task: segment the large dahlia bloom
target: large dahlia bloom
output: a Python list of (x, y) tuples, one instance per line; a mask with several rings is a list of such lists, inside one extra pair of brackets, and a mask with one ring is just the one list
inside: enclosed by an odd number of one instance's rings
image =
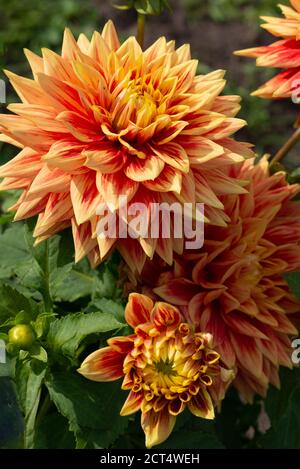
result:
[(195, 332), (193, 327), (184, 322), (179, 310), (169, 304), (160, 302), (154, 304), (150, 298), (136, 293), (131, 293), (125, 312), (126, 321), (135, 330), (131, 336), (115, 337), (108, 340), (108, 346), (93, 353), (86, 358), (78, 371), (87, 378), (96, 381), (110, 381), (123, 378), (122, 389), (130, 391), (126, 401), (121, 411), (121, 415), (126, 416), (141, 410), (141, 424), (146, 436), (146, 446), (150, 448), (164, 441), (171, 433), (176, 421), (176, 417), (187, 407), (195, 416), (207, 419), (214, 419), (214, 407), (223, 399), (226, 389), (233, 377), (233, 372), (221, 366), (220, 355), (212, 349), (212, 335), (200, 332)]
[(205, 330), (213, 335), (215, 347), (228, 367), (237, 369), (235, 385), (246, 400), (251, 402), (255, 393), (265, 396), (269, 383), (279, 387), (278, 369), (280, 365), (292, 367), (290, 336), (297, 335), (297, 331), (293, 324), (293, 313), (300, 312), (300, 305), (289, 290), (287, 283), (282, 276), (285, 272), (300, 270), (300, 202), (291, 200), (299, 190), (299, 186), (286, 184), (284, 172), (269, 176), (268, 161), (264, 159), (255, 166), (250, 159), (238, 168), (230, 171), (230, 175), (249, 180), (248, 193), (243, 195), (229, 196), (222, 198), (226, 213), (231, 220), (227, 227), (218, 227), (208, 226), (206, 230), (204, 248), (197, 252), (185, 252), (183, 256), (175, 259), (174, 267), (170, 268), (157, 259), (155, 264), (146, 263), (142, 276), (142, 285), (146, 285), (143, 291), (153, 292), (161, 298), (179, 307), (188, 322), (197, 326), (195, 330)]
[(161, 38), (143, 52), (133, 36), (120, 45), (114, 26), (109, 21), (101, 33), (95, 32), (90, 42), (83, 34), (76, 42), (70, 31), (66, 30), (61, 55), (44, 48), (40, 57), (27, 50), (26, 54), (33, 72), (33, 79), (28, 79), (6, 72), (23, 103), (8, 106), (15, 115), (0, 115), (0, 128), (3, 140), (21, 148), (20, 154), (0, 169), (0, 177), (5, 177), (0, 189), (22, 189), (23, 193), (12, 210), (16, 210), (15, 220), (20, 220), (39, 215), (34, 234), (39, 242), (66, 227), (72, 225), (77, 261), (87, 254), (94, 265), (100, 262), (113, 247), (117, 247), (133, 269), (141, 270), (146, 257), (152, 257), (154, 251), (171, 264), (173, 250), (181, 251), (181, 243), (163, 239), (150, 239), (146, 236), (135, 239), (125, 239), (106, 235), (104, 228), (99, 234), (99, 222), (106, 214), (97, 214), (97, 207), (110, 203), (112, 212), (119, 216), (119, 195), (126, 196), (129, 203), (142, 202), (149, 208), (153, 202), (204, 202), (206, 206), (206, 217), (211, 223), (222, 224), (226, 222), (219, 196), (223, 194), (239, 193), (243, 190), (238, 182), (225, 175), (224, 168), (243, 159), (250, 154), (249, 145), (235, 142), (230, 136), (244, 125), (244, 121), (234, 118), (239, 109), (239, 96), (219, 96), (224, 86), (223, 71), (196, 76), (197, 60), (191, 60), (188, 44), (175, 50), (174, 42)]
[(266, 23), (261, 26), (275, 36), (283, 38), (282, 40), (277, 41), (270, 45), (258, 47), (237, 51), (234, 54), (244, 56), (258, 59), (256, 62), (258, 66), (280, 68), (284, 70), (259, 88), (259, 89), (252, 93), (255, 96), (268, 99), (287, 98), (291, 97), (294, 90), (299, 90), (300, 70), (300, 0), (290, 0), (291, 6), (278, 5), (286, 18), (268, 17), (261, 17)]

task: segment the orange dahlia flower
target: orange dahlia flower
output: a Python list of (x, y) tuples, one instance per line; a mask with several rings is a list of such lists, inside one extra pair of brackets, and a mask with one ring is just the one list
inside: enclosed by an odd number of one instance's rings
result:
[(300, 0), (290, 0), (291, 6), (278, 5), (285, 17), (286, 18), (268, 17), (261, 17), (266, 23), (261, 26), (275, 36), (283, 38), (283, 39), (267, 46), (257, 47), (234, 52), (237, 55), (245, 56), (257, 59), (257, 66), (281, 68), (284, 70), (251, 94), (266, 99), (287, 98), (291, 97), (294, 90), (299, 89), (300, 79)]
[(215, 347), (228, 367), (237, 369), (235, 386), (247, 401), (251, 402), (255, 393), (265, 396), (269, 383), (279, 387), (278, 365), (292, 367), (291, 358), (292, 352), (289, 336), (298, 334), (293, 324), (293, 313), (300, 312), (300, 305), (289, 290), (287, 283), (282, 276), (285, 272), (300, 270), (300, 202), (291, 200), (299, 190), (299, 186), (286, 184), (284, 172), (269, 176), (268, 161), (264, 159), (256, 166), (249, 160), (241, 166), (230, 171), (230, 175), (249, 180), (248, 194), (227, 196), (222, 199), (226, 213), (231, 220), (227, 227), (219, 227), (207, 226), (204, 247), (198, 252), (185, 252), (182, 257), (177, 256), (172, 269), (157, 260), (156, 264), (146, 263), (142, 277), (146, 292), (150, 286), (159, 297), (181, 308), (186, 321), (197, 326), (195, 330), (205, 330), (213, 335)]
[(96, 381), (110, 381), (123, 378), (122, 390), (131, 390), (120, 414), (126, 416), (141, 410), (141, 424), (146, 436), (146, 446), (150, 448), (166, 440), (172, 431), (177, 417), (187, 407), (195, 416), (210, 419), (214, 419), (214, 406), (223, 399), (226, 388), (233, 377), (233, 372), (221, 366), (220, 355), (212, 349), (212, 335), (196, 331), (183, 320), (179, 310), (169, 304), (160, 302), (154, 304), (150, 298), (136, 293), (131, 293), (125, 312), (126, 321), (134, 330), (133, 334), (127, 337), (115, 337), (108, 340), (108, 346), (93, 353), (86, 358), (78, 371), (88, 379)]
[(223, 168), (237, 162), (250, 155), (249, 145), (236, 142), (230, 136), (244, 125), (244, 121), (234, 118), (239, 109), (239, 96), (219, 96), (224, 86), (223, 71), (196, 76), (197, 60), (191, 60), (188, 44), (175, 50), (174, 42), (161, 38), (143, 52), (133, 36), (120, 45), (114, 26), (108, 21), (101, 34), (95, 32), (90, 42), (83, 34), (76, 42), (70, 31), (66, 30), (61, 55), (44, 48), (42, 58), (26, 50), (33, 73), (33, 80), (6, 72), (23, 103), (7, 106), (15, 115), (0, 115), (0, 128), (3, 140), (21, 148), (20, 153), (0, 169), (0, 177), (5, 177), (0, 189), (22, 189), (23, 193), (12, 210), (16, 210), (15, 220), (20, 220), (39, 215), (34, 234), (38, 242), (72, 224), (77, 261), (87, 254), (96, 266), (113, 247), (117, 247), (133, 268), (141, 269), (146, 257), (156, 252), (165, 259), (174, 248), (172, 239), (165, 241), (147, 238), (127, 239), (99, 235), (96, 228), (102, 215), (97, 215), (97, 206), (110, 202), (115, 214), (119, 214), (119, 195), (126, 196), (129, 203), (142, 202), (150, 207), (153, 202), (204, 202), (207, 207), (206, 215), (211, 223), (224, 224), (225, 220), (219, 195), (241, 192), (241, 184), (224, 175)]

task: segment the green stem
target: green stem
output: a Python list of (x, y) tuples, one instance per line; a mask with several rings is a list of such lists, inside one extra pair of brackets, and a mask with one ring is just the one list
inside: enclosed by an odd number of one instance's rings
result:
[(145, 15), (141, 13), (138, 13), (137, 20), (137, 40), (141, 47), (142, 48), (144, 47), (144, 43), (145, 27)]
[(49, 261), (49, 241), (47, 240), (45, 241), (46, 245), (46, 249), (44, 271), (44, 303), (46, 312), (51, 312), (53, 308), (53, 304), (50, 291), (50, 282)]
[(298, 142), (300, 139), (300, 129), (299, 127), (287, 141), (280, 149), (271, 160), (270, 167), (276, 163), (282, 160)]
[(37, 416), (36, 419), (35, 428), (37, 429), (40, 425), (43, 419), (46, 415), (51, 405), (51, 402), (49, 394), (47, 394), (41, 406)]

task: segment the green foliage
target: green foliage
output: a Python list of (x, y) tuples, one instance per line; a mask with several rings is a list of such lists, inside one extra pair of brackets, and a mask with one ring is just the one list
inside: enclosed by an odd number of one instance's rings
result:
[[(128, 421), (118, 415), (125, 396), (118, 383), (101, 387), (84, 379), (77, 374), (76, 369), (79, 364), (79, 355), (84, 354), (87, 347), (97, 348), (100, 342), (104, 344), (107, 334), (121, 333), (124, 328), (124, 309), (116, 283), (116, 265), (114, 259), (103, 265), (97, 270), (91, 268), (86, 261), (74, 266), (72, 240), (68, 231), (35, 247), (31, 232), (26, 225), (18, 223), (5, 226), (0, 236), (0, 323), (1, 339), (8, 341), (8, 334), (12, 327), (28, 328), (34, 331), (36, 341), (24, 351), (14, 343), (8, 343), (7, 350), (16, 365), (12, 368), (0, 364), (0, 376), (12, 374), (16, 386), (19, 405), (24, 420), (23, 445), (27, 448), (39, 448), (53, 445), (46, 422), (53, 426), (57, 422), (63, 422), (70, 427), (65, 436), (65, 445), (74, 447), (76, 438), (76, 445), (95, 447), (107, 447), (126, 429)], [(56, 407), (56, 412), (50, 400), (49, 395)], [(19, 411), (15, 404), (14, 415)]]
[(120, 382), (106, 383), (95, 383), (87, 380), (78, 375), (64, 372), (59, 372), (49, 375), (46, 381), (46, 385), (49, 391), (51, 399), (64, 417), (68, 419), (70, 430), (74, 432), (76, 436), (78, 444), (85, 447), (100, 448), (106, 448), (113, 444), (117, 437), (125, 432), (128, 424), (128, 419), (119, 415), (126, 394), (120, 390)]
[(259, 443), (260, 447), (267, 448), (296, 449), (300, 449), (300, 370), (282, 370), (281, 375), (281, 379), (283, 384), (281, 392), (272, 387), (265, 402), (266, 410), (272, 422), (272, 426), (267, 433), (260, 438)]
[(170, 9), (170, 5), (169, 0), (124, 0), (121, 2), (112, 2), (114, 7), (123, 10), (127, 10), (133, 8), (140, 14), (149, 15), (159, 15), (166, 9)]
[(0, 404), (0, 449), (7, 448), (15, 448), (21, 446), (22, 435), (23, 431), (23, 423), (21, 414), (18, 405), (14, 386), (10, 378), (1, 376), (2, 364), (0, 364), (0, 397), (1, 395)]
[(123, 328), (124, 324), (120, 323), (113, 314), (98, 312), (93, 313), (85, 313), (70, 314), (62, 318), (56, 320), (51, 323), (49, 333), (47, 338), (48, 346), (53, 352), (67, 356), (73, 362), (78, 348), (83, 339), (92, 334), (100, 334), (105, 332)]
[(277, 4), (272, 0), (263, 0), (255, 3), (250, 0), (207, 0), (204, 2), (199, 2), (199, 0), (184, 0), (184, 2), (188, 12), (194, 20), (200, 16), (207, 16), (217, 22), (223, 22), (235, 20), (244, 21), (250, 21), (251, 20), (256, 23), (256, 27), (259, 28), (259, 23), (258, 19), (260, 15), (267, 14), (271, 16), (278, 14)]
[(43, 380), (46, 372), (46, 363), (39, 360), (32, 359), (32, 360), (27, 359), (23, 360), (19, 359), (16, 366), (15, 379), (18, 393), (18, 397), (24, 417), (24, 423), (25, 427), (24, 436), (24, 444), (25, 448), (34, 448), (35, 426), (36, 416), (39, 404)]
[(291, 273), (286, 273), (284, 276), (285, 279), (288, 283), (289, 287), (297, 298), (300, 299), (300, 272), (289, 272)]

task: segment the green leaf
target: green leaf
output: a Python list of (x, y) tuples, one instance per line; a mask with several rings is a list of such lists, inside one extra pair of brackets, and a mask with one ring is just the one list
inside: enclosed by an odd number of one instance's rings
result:
[(39, 360), (19, 360), (16, 365), (15, 377), (19, 401), (24, 417), (25, 426), (24, 435), (24, 444), (25, 448), (34, 448), (35, 426), (36, 416), (39, 404), (42, 386), (46, 371), (46, 364)]
[(29, 350), (29, 354), (32, 359), (40, 360), (41, 361), (45, 363), (47, 363), (48, 357), (46, 350), (40, 345), (38, 344), (33, 344), (33, 345)]
[(68, 420), (64, 418), (61, 414), (52, 412), (44, 417), (42, 421), (37, 430), (35, 440), (34, 449), (70, 449), (75, 448), (75, 441), (74, 434), (69, 431), (69, 427)]
[(116, 285), (116, 278), (114, 274), (111, 270), (113, 267), (108, 263), (104, 264), (97, 270), (91, 268), (86, 259), (68, 271), (63, 281), (59, 281), (53, 282), (52, 287), (53, 297), (58, 301), (73, 302), (81, 298), (90, 296), (93, 298), (115, 298), (116, 294), (118, 293)]
[(92, 295), (96, 288), (98, 280), (95, 273), (89, 274), (81, 272), (73, 268), (65, 278), (63, 282), (54, 281), (52, 290), (54, 299), (57, 301), (73, 302), (81, 298), (87, 297)]
[(46, 378), (46, 385), (49, 391), (51, 399), (55, 404), (61, 414), (68, 419), (70, 430), (79, 435), (79, 441), (81, 446), (85, 440), (90, 447), (98, 447), (107, 448), (116, 440), (118, 436), (125, 432), (128, 424), (128, 418), (119, 416), (119, 413), (126, 398), (126, 393), (120, 389), (120, 382), (106, 383), (97, 383), (87, 380), (79, 375), (68, 372), (56, 372)]
[(280, 391), (272, 387), (269, 392), (265, 404), (266, 411), (271, 421), (271, 428), (260, 440), (260, 444), (263, 448), (286, 449), (300, 449), (300, 442), (299, 438), (300, 430), (300, 369), (288, 370), (284, 369), (281, 373), (282, 390)]
[(17, 268), (23, 265), (23, 266), (27, 264), (27, 268), (30, 269), (31, 259), (30, 253), (28, 251), (25, 240), (25, 233), (26, 227), (21, 223), (16, 223), (12, 225), (0, 235), (0, 278), (4, 278), (9, 277), (14, 274)]
[(0, 324), (8, 320), (12, 319), (14, 324), (15, 317), (22, 311), (26, 313), (33, 319), (35, 318), (38, 312), (38, 305), (33, 300), (29, 299), (11, 287), (2, 283), (0, 283)]
[(104, 313), (108, 313), (114, 315), (114, 316), (117, 320), (121, 322), (125, 322), (124, 315), (124, 307), (122, 303), (120, 302), (115, 301), (111, 299), (104, 298), (100, 298), (95, 300), (87, 306), (86, 312), (91, 312), (96, 310)]
[(0, 377), (0, 397), (1, 395), (0, 404), (0, 449), (5, 448), (15, 448), (20, 446), (23, 430), (23, 420), (18, 405), (16, 397), (15, 388), (10, 378)]
[(284, 276), (285, 279), (288, 283), (289, 287), (294, 294), (299, 300), (300, 298), (300, 272), (292, 272), (288, 273), (285, 273)]
[(177, 418), (176, 424), (174, 430), (168, 439), (156, 448), (167, 449), (220, 449), (224, 448), (223, 444), (220, 441), (216, 432), (215, 422), (195, 417), (187, 410)]
[(101, 333), (117, 329), (124, 327), (124, 324), (118, 321), (113, 314), (98, 312), (84, 314), (82, 313), (70, 314), (60, 319), (57, 319), (51, 323), (47, 340), (49, 347), (55, 352), (66, 356), (74, 362), (75, 354), (82, 340), (88, 336), (88, 335)]

